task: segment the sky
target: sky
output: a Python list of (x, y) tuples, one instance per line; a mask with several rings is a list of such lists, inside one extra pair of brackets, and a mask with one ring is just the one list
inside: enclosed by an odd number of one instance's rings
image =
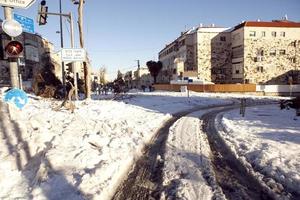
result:
[[(300, 22), (300, 0), (86, 0), (84, 11), (84, 33), (85, 47), (91, 59), (92, 66), (95, 71), (101, 67), (106, 67), (110, 78), (115, 78), (118, 70), (124, 73), (129, 70), (136, 69), (137, 65), (137, 60), (140, 60), (141, 66), (145, 66), (145, 63), (150, 60), (157, 60), (159, 51), (166, 45), (178, 37), (181, 32), (193, 27), (197, 27), (201, 23), (205, 25), (213, 24), (224, 27), (232, 27), (238, 24), (242, 21), (253, 20), (269, 21), (275, 19), (280, 19), (286, 15), (288, 16), (289, 20)], [(35, 30), (54, 44), (57, 51), (60, 51), (60, 35), (55, 32), (59, 29), (59, 17), (55, 16), (48, 16), (48, 23), (42, 27), (35, 23)], [(41, 0), (37, 0), (29, 9), (14, 9), (15, 13), (32, 18), (36, 21), (38, 6)], [(62, 8), (64, 13), (73, 12), (77, 21), (77, 6), (72, 4), (71, 0), (62, 0)], [(64, 30), (64, 47), (70, 47), (70, 38), (68, 22), (64, 20), (63, 26)], [(59, 0), (47, 0), (48, 12), (59, 12)], [(75, 30), (75, 46), (79, 48), (79, 41), (77, 24), (74, 22)], [(3, 9), (0, 9), (0, 17), (3, 18)]]

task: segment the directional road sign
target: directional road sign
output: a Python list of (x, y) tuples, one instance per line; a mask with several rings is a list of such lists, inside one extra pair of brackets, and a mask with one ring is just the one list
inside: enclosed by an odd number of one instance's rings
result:
[(62, 49), (61, 53), (61, 57), (62, 61), (85, 61), (86, 57), (86, 53), (84, 49), (76, 48), (68, 48), (70, 49), (64, 48), (66, 49)]
[(7, 102), (13, 103), (17, 108), (22, 109), (28, 102), (28, 97), (26, 93), (22, 90), (15, 88), (13, 88), (6, 93), (4, 97), (4, 101)]
[(35, 33), (34, 30), (34, 20), (30, 18), (17, 14), (14, 14), (14, 19), (20, 23), (23, 29), (23, 31), (30, 33)]
[(0, 5), (9, 7), (20, 8), (26, 9), (30, 7), (36, 0), (0, 0)]

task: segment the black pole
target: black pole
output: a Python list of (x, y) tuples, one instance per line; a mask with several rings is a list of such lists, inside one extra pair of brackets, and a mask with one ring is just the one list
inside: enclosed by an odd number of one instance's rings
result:
[[(60, 30), (61, 44), (61, 48), (62, 50), (64, 46), (63, 35), (62, 19), (62, 4), (61, 0), (59, 0), (59, 4), (60, 18)], [(63, 90), (63, 94), (65, 98), (66, 96), (66, 87), (65, 72), (65, 68), (63, 60), (62, 62), (62, 74)]]

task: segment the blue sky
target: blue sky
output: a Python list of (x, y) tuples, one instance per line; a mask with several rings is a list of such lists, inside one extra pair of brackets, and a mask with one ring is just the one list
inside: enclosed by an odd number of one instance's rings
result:
[[(137, 59), (141, 60), (141, 65), (145, 65), (148, 60), (157, 59), (159, 51), (168, 43), (175, 39), (184, 30), (200, 24), (208, 25), (213, 23), (216, 25), (226, 27), (232, 27), (244, 20), (254, 20), (269, 21), (273, 19), (281, 19), (286, 13), (291, 20), (300, 22), (300, 0), (204, 0), (95, 0), (86, 0), (84, 12), (85, 40), (85, 46), (89, 54), (92, 61), (92, 65), (94, 69), (104, 66), (107, 68), (110, 77), (114, 77), (118, 68), (123, 72), (135, 68)], [(35, 26), (36, 31), (55, 44), (57, 50), (60, 50), (60, 38), (56, 31), (59, 30), (59, 18), (55, 16), (48, 16), (48, 23), (44, 26)], [(27, 10), (15, 9), (14, 12), (23, 15), (36, 19), (37, 10), (40, 0), (37, 0), (35, 4)], [(62, 0), (64, 12), (73, 12), (77, 20), (77, 7), (71, 3), (71, 0)], [(58, 4), (59, 0), (46, 0), (49, 7), (49, 12), (58, 12), (59, 6)], [(68, 23), (64, 21), (65, 47), (70, 47), (69, 40)], [(76, 46), (79, 46), (78, 36), (76, 36)], [(3, 9), (0, 9), (0, 15), (3, 19)], [(76, 23), (74, 32), (78, 32)]]

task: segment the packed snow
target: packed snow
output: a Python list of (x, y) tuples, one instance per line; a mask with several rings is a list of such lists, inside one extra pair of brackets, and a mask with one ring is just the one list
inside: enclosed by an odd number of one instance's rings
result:
[[(237, 157), (239, 157), (247, 162), (257, 171), (269, 178), (267, 181), (267, 185), (271, 187), (278, 187), (278, 191), (282, 189), (280, 185), (285, 185), (291, 192), (300, 192), (300, 186), (300, 117), (296, 117), (296, 113), (294, 109), (286, 110), (280, 110), (278, 103), (277, 105), (270, 105), (246, 108), (246, 113), (245, 117), (241, 117), (239, 110), (234, 110), (219, 116), (219, 122), (221, 122), (225, 129), (220, 132)], [(281, 184), (276, 186), (275, 185), (273, 180)]]
[[(77, 101), (74, 114), (67, 110), (53, 111), (61, 102), (53, 100), (40, 98), (31, 95), (29, 102), (21, 111), (16, 109), (13, 105), (3, 102), (3, 91), (0, 103), (0, 132), (1, 136), (0, 145), (0, 199), (99, 199), (103, 200), (110, 199), (123, 179), (125, 179), (135, 160), (139, 158), (145, 145), (150, 142), (159, 128), (175, 113), (199, 106), (226, 104), (231, 103), (244, 95), (218, 94), (207, 94), (190, 92), (190, 99), (185, 93), (165, 92), (152, 92), (146, 93), (136, 92), (125, 95), (123, 98), (111, 99), (111, 96), (94, 96), (93, 100)], [(178, 175), (178, 169), (183, 177), (191, 177), (191, 180), (183, 181), (182, 187), (187, 186), (194, 190), (189, 194), (183, 193), (181, 195), (197, 199), (203, 195), (209, 198), (213, 195), (213, 190), (209, 188), (201, 174), (210, 164), (208, 159), (200, 163), (197, 154), (208, 158), (209, 150), (205, 135), (199, 132), (199, 119), (195, 116), (189, 116), (175, 123), (171, 129), (170, 138), (178, 138), (178, 128), (186, 123), (191, 131), (196, 131), (196, 136), (186, 131), (181, 140), (192, 137), (188, 140), (203, 141), (193, 148), (185, 147), (189, 142), (176, 141), (176, 148), (174, 152), (168, 151), (166, 157), (174, 156), (174, 162), (182, 163), (175, 172), (171, 172), (175, 166), (171, 163), (167, 164), (165, 172), (172, 178), (166, 178), (165, 183)], [(201, 168), (193, 171), (186, 170), (185, 166)], [(202, 193), (193, 185), (197, 180)], [(192, 156), (185, 158), (181, 156), (186, 152)], [(252, 97), (258, 100), (262, 97)]]
[(195, 200), (202, 199), (200, 200), (219, 199), (225, 199), (225, 197), (218, 186), (217, 186), (210, 157), (210, 149), (206, 134), (201, 131), (201, 127), (202, 123), (200, 119), (203, 114), (208, 111), (197, 111), (176, 121), (169, 131), (169, 135), (166, 144), (166, 148), (164, 160), (163, 181), (164, 190), (160, 199), (184, 199)]

